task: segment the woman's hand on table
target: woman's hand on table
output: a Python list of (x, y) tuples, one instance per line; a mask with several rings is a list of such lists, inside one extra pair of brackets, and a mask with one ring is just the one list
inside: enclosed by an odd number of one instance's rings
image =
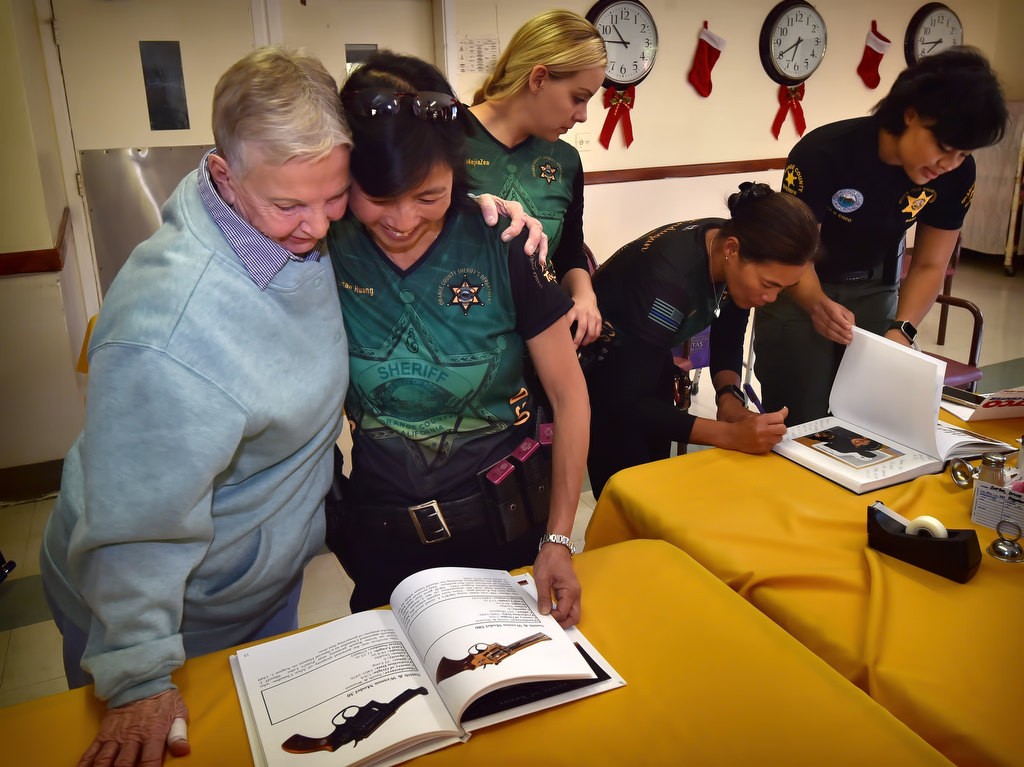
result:
[[(579, 623), (581, 614), (581, 587), (574, 570), (570, 553), (566, 547), (555, 543), (548, 543), (541, 547), (534, 564), (533, 573), (538, 595), (538, 606), (541, 614), (550, 614), (564, 629)], [(551, 604), (554, 596), (555, 606)]]
[(99, 732), (78, 763), (78, 767), (157, 767), (163, 764), (165, 749), (175, 756), (184, 756), (190, 753), (186, 727), (190, 715), (178, 689), (171, 689), (150, 697), (108, 710), (101, 723)]

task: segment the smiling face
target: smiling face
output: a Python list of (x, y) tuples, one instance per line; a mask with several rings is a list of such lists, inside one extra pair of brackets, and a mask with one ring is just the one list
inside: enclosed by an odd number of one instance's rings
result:
[[(534, 96), (531, 112), (532, 124), (529, 128), (529, 133), (549, 141), (555, 141), (578, 123), (586, 122), (588, 103), (604, 82), (605, 67), (594, 67), (581, 70), (570, 76), (558, 79), (552, 78), (545, 67), (537, 66), (531, 76), (530, 86)], [(538, 74), (542, 75), (538, 84)]]
[(337, 147), (319, 161), (297, 158), (280, 165), (268, 164), (259, 155), (258, 150), (250, 150), (249, 170), (243, 176), (234, 172), (222, 156), (215, 154), (210, 155), (210, 171), (222, 198), (250, 225), (291, 253), (301, 255), (310, 252), (326, 235), (329, 223), (342, 218), (345, 212), (349, 193), (349, 148)]
[(353, 183), (350, 207), (353, 214), (367, 229), (376, 243), (400, 267), (407, 268), (424, 254), (443, 227), (444, 219), (452, 201), (453, 173), (449, 166), (441, 164), (435, 166), (421, 184), (393, 198), (385, 199), (369, 197), (357, 183)]
[(768, 261), (759, 263), (738, 258), (730, 258), (726, 265), (725, 275), (729, 294), (734, 304), (741, 308), (759, 307), (775, 301), (782, 290), (797, 284), (804, 273), (808, 265), (790, 265), (775, 261)]
[(925, 185), (942, 174), (957, 169), (972, 152), (941, 145), (937, 140), (931, 129), (935, 121), (922, 118), (912, 109), (908, 109), (905, 118), (906, 127), (903, 133), (895, 139), (895, 164), (900, 164), (909, 178), (916, 184)]

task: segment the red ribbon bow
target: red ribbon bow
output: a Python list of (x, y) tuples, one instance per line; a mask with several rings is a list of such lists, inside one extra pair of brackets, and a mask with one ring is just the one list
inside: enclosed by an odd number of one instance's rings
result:
[(772, 132), (775, 138), (778, 139), (782, 125), (788, 113), (792, 109), (794, 124), (799, 136), (803, 136), (806, 126), (805, 117), (800, 103), (805, 92), (804, 83), (800, 83), (797, 87), (781, 85), (778, 92), (778, 99), (780, 106), (772, 125)]
[(635, 86), (629, 86), (626, 90), (620, 93), (613, 88), (606, 88), (604, 95), (604, 107), (609, 110), (599, 137), (600, 143), (608, 150), (610, 141), (616, 125), (622, 119), (625, 144), (627, 148), (633, 142), (633, 135), (629, 111), (633, 108), (635, 101)]

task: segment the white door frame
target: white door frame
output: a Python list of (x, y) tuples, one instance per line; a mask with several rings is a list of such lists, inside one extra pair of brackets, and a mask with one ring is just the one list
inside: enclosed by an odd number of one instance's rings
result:
[(95, 254), (91, 239), (87, 210), (79, 187), (81, 176), (72, 130), (58, 48), (56, 41), (60, 29), (54, 29), (52, 8), (50, 0), (35, 0), (35, 7), (44, 60), (67, 203), (69, 211), (70, 235), (73, 240), (76, 263), (86, 315), (82, 318), (67, 318), (74, 324), (83, 323), (98, 312), (101, 301), (101, 293)]

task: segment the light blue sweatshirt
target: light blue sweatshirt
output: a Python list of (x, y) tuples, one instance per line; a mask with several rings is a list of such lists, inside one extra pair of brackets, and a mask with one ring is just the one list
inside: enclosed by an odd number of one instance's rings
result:
[(184, 659), (244, 642), (283, 605), (302, 569), (324, 544), (323, 498), (333, 477), (333, 445), (339, 434), (347, 382), (347, 343), (330, 259), (288, 263), (261, 292), (204, 208), (193, 172), (181, 183), (163, 209), (164, 225), (134, 251), (108, 292), (90, 344), (86, 426), (66, 457), (60, 495), (44, 535), (40, 565), (47, 589), (65, 615), (89, 635), (82, 666), (94, 676), (97, 695), (116, 707), (172, 688), (169, 675)]

